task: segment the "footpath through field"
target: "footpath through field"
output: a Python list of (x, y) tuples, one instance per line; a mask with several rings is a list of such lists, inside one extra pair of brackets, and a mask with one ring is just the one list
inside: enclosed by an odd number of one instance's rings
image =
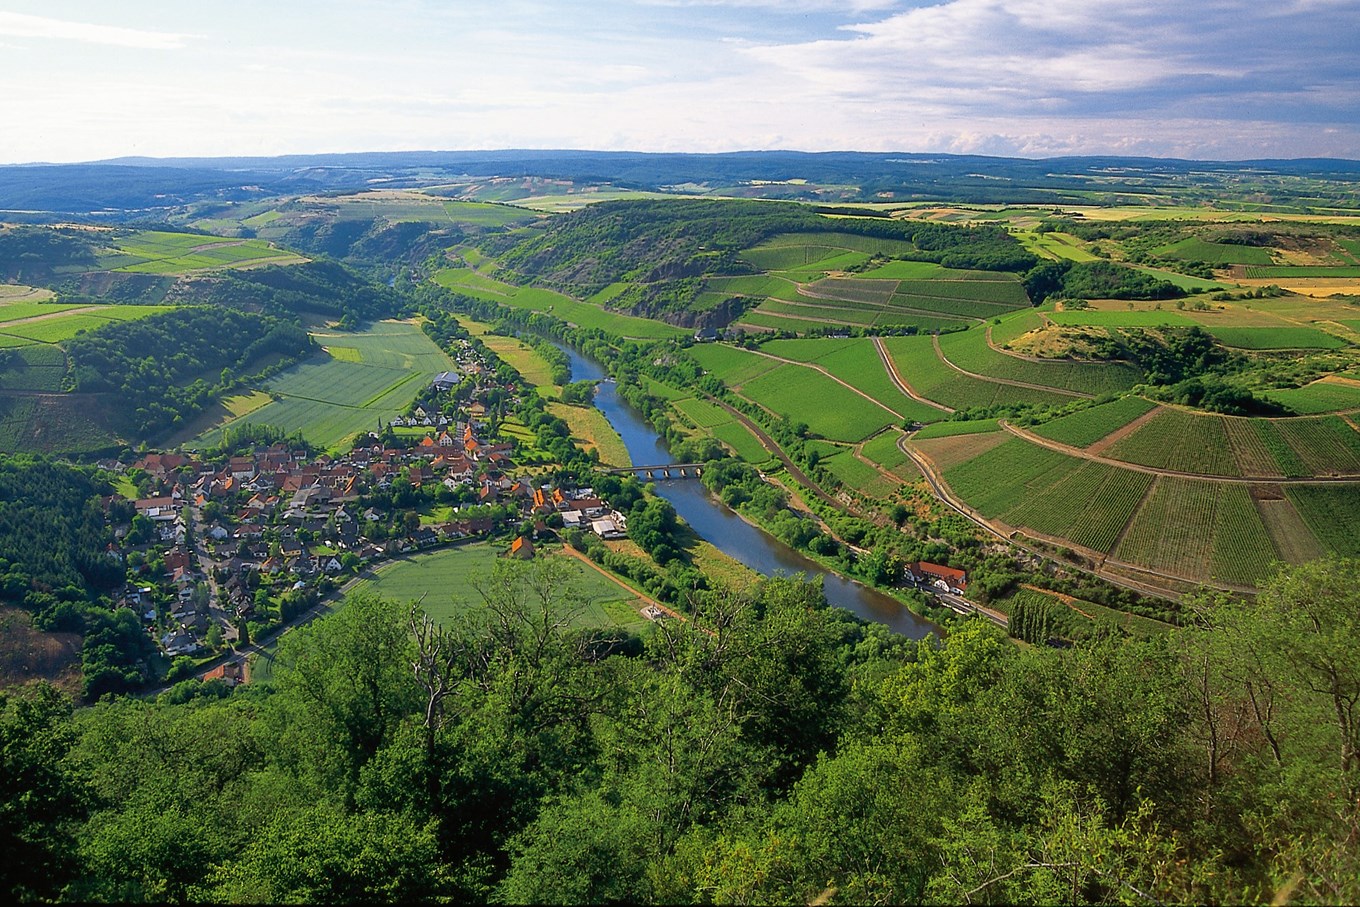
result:
[(903, 378), (898, 371), (896, 364), (891, 358), (881, 337), (875, 336), (873, 342), (892, 382), (903, 394), (921, 403), (946, 413), (954, 413), (955, 409), (924, 397), (915, 391)]
[(1076, 397), (1086, 399), (1094, 399), (1096, 395), (1084, 392), (1074, 391), (1046, 385), (1042, 385), (985, 375), (968, 371), (955, 364), (946, 357), (940, 345), (939, 334), (934, 334), (932, 340), (936, 354), (940, 361), (950, 368), (968, 377), (987, 382)]

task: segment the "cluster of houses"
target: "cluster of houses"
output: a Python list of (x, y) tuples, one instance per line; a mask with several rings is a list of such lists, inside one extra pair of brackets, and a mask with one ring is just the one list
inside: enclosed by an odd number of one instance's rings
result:
[[(387, 446), (375, 435), (343, 456), (311, 456), (280, 442), (215, 464), (181, 453), (149, 453), (132, 464), (153, 480), (158, 494), (134, 501), (136, 513), (154, 526), (149, 544), (131, 543), (129, 525), (116, 530), (124, 558), (136, 549), (161, 558), (164, 575), (125, 589), (121, 602), (161, 628), (161, 643), (170, 656), (198, 651), (214, 620), (229, 632), (233, 618), (256, 618), (257, 591), (262, 585), (275, 592), (306, 589), (327, 577), (337, 578), (392, 555), (495, 532), (507, 521), (531, 522), (537, 532), (549, 532), (549, 524), (588, 529), (605, 538), (620, 538), (626, 531), (626, 515), (615, 512), (589, 489), (574, 490), (537, 485), (530, 477), (510, 477), (512, 444), (483, 442), (478, 422), (449, 421), (409, 447)], [(392, 512), (364, 502), (371, 493), (392, 488), (400, 480), (418, 489), (439, 483), (453, 491), (465, 487), (474, 502), (442, 523), (406, 527)], [(511, 553), (518, 557), (533, 556), (532, 542), (524, 538)], [(159, 620), (153, 591), (158, 588), (160, 601), (169, 619)], [(499, 512), (478, 505), (501, 505)]]

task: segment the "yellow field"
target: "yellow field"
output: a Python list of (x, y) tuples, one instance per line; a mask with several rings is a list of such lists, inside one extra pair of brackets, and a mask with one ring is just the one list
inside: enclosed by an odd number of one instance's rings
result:
[(322, 348), (334, 359), (345, 362), (362, 363), (362, 356), (358, 348), (332, 345), (328, 345)]
[(237, 395), (225, 398), (222, 402), (223, 406), (235, 417), (244, 416), (270, 403), (272, 399), (269, 394), (257, 390), (247, 394)]
[(0, 303), (19, 302), (41, 302), (53, 299), (56, 295), (53, 291), (43, 288), (35, 288), (22, 285), (10, 285), (0, 284)]
[(525, 380), (545, 393), (552, 394), (560, 393), (560, 388), (553, 383), (548, 363), (533, 349), (517, 339), (500, 335), (485, 334), (481, 338), (484, 344), (501, 359), (517, 371)]
[(554, 402), (547, 405), (551, 414), (560, 418), (568, 424), (573, 438), (586, 450), (598, 450), (601, 463), (611, 466), (628, 466), (632, 464), (622, 439), (609, 423), (603, 413), (593, 407), (579, 407)]

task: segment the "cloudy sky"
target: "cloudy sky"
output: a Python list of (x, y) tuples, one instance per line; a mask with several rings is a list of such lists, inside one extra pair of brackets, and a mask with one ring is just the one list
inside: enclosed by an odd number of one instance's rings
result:
[(1360, 0), (592, 0), (240, 0), (210, 4), (168, 0), (0, 0), (0, 163), (91, 160), (123, 155), (203, 156), (418, 149), (571, 148), (706, 152), (748, 149), (923, 151), (1027, 156), (1103, 153), (1222, 159), (1323, 156), (1360, 158)]

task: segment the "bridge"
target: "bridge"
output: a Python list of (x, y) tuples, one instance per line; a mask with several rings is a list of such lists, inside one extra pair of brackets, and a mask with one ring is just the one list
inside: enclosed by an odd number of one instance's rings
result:
[(698, 478), (701, 474), (703, 463), (679, 463), (677, 464), (661, 464), (611, 468), (603, 471), (616, 475), (629, 474), (639, 478), (648, 480)]

